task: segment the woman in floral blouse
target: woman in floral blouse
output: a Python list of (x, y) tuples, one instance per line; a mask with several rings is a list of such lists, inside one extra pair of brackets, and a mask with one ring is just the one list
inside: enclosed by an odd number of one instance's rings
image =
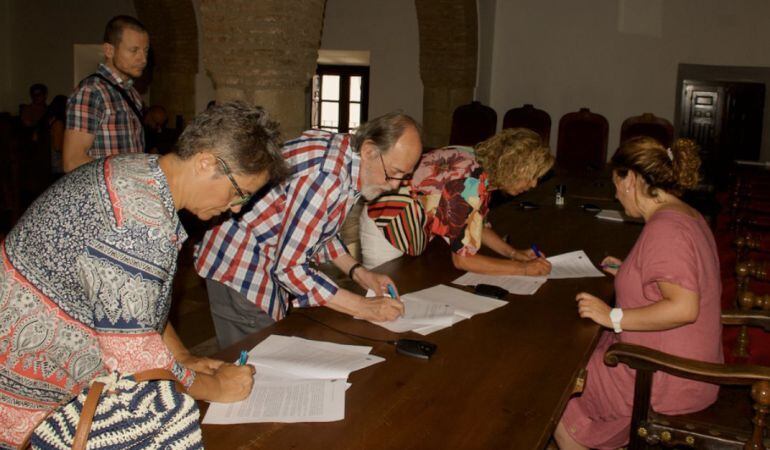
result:
[[(532, 250), (517, 250), (504, 241), (489, 225), (486, 219), (491, 191), (499, 189), (511, 195), (518, 195), (536, 186), (537, 180), (552, 167), (554, 159), (536, 132), (526, 129), (519, 128), (505, 130), (474, 147), (451, 146), (434, 150), (424, 155), (408, 186), (401, 190), (401, 194), (385, 196), (368, 205), (366, 214), (361, 214), (362, 248), (365, 263), (373, 265), (383, 262), (377, 259), (378, 247), (382, 248), (382, 238), (402, 252), (414, 255), (422, 252), (427, 242), (436, 236), (442, 237), (450, 245), (454, 265), (459, 269), (483, 274), (540, 276), (550, 273), (550, 263), (542, 257), (536, 257)], [(478, 254), (482, 244), (499, 254), (502, 258)], [(372, 221), (380, 231), (379, 237), (364, 231), (372, 228)], [(412, 198), (403, 197), (408, 193)]]

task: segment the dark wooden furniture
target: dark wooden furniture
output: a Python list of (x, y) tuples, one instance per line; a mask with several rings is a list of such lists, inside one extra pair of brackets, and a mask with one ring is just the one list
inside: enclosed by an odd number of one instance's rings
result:
[[(605, 355), (605, 363), (612, 366), (622, 363), (636, 370), (636, 380), (630, 437), (629, 450), (640, 450), (655, 445), (668, 447), (681, 446), (700, 449), (764, 449), (770, 442), (764, 436), (766, 415), (770, 410), (770, 368), (756, 365), (730, 365), (707, 363), (678, 357), (637, 345), (618, 343), (611, 346)], [(657, 371), (662, 371), (676, 376), (720, 385), (720, 393), (717, 402), (705, 410), (690, 414), (669, 416), (657, 413), (650, 409), (651, 388), (653, 375)], [(724, 325), (759, 326), (770, 332), (770, 315), (758, 313), (745, 313), (738, 311), (723, 312)]]
[[(736, 302), (739, 309), (747, 314), (753, 311), (760, 310), (770, 315), (770, 290), (767, 282), (770, 281), (770, 259), (761, 260), (759, 259), (750, 259), (737, 263), (735, 269), (737, 284), (737, 295)], [(748, 350), (749, 346), (749, 331), (747, 325), (742, 325), (737, 338), (736, 347), (734, 351), (735, 356), (746, 358), (749, 356)], [(752, 279), (764, 284), (764, 289), (760, 290), (749, 286)]]
[(507, 111), (504, 115), (502, 129), (522, 127), (530, 129), (538, 133), (545, 144), (548, 145), (550, 140), (551, 126), (551, 117), (546, 111), (536, 108), (531, 104), (525, 104), (521, 107), (513, 108)]
[(670, 147), (673, 140), (674, 129), (672, 124), (668, 120), (658, 117), (651, 113), (644, 113), (638, 116), (633, 116), (626, 119), (621, 126), (620, 140), (621, 144), (632, 137), (643, 136), (647, 136), (655, 139), (665, 147)]
[[(352, 387), (347, 391), (345, 420), (329, 423), (273, 423), (202, 427), (206, 449), (391, 449), (542, 449), (547, 443), (598, 339), (600, 327), (577, 316), (574, 296), (583, 289), (609, 299), (613, 292), (611, 278), (549, 280), (534, 296), (508, 296), (509, 304), (423, 338), (438, 345), (438, 351), (429, 362), (396, 354), (392, 346), (384, 343), (373, 343), (339, 334), (296, 313), (223, 352), (220, 356), (233, 361), (240, 349), (247, 349), (274, 333), (353, 344), (374, 345), (373, 353), (385, 357), (387, 361), (351, 374)], [(597, 264), (606, 253), (625, 256), (642, 227), (601, 221), (582, 211), (577, 205), (555, 206), (543, 204), (539, 210), (525, 211), (508, 206), (491, 212), (490, 219), (500, 233), (509, 235), (520, 248), (536, 242), (545, 253), (552, 254), (583, 248)], [(437, 238), (421, 257), (403, 257), (382, 266), (379, 270), (392, 276), (402, 294), (453, 280), (462, 273), (452, 267), (448, 247)], [(380, 339), (419, 336), (408, 333), (400, 335), (324, 308), (312, 308), (302, 313), (345, 331)], [(550, 193), (532, 192), (532, 198)]]
[(607, 158), (608, 122), (602, 115), (593, 113), (587, 108), (582, 108), (577, 112), (567, 113), (560, 119), (557, 151), (556, 155), (557, 165), (568, 170), (577, 171), (594, 171), (601, 170), (604, 166)]
[(497, 121), (497, 115), (495, 110), (476, 101), (471, 102), (471, 103), (457, 107), (453, 113), (449, 145), (456, 145), (473, 146), (482, 141), (494, 135), (496, 131)]

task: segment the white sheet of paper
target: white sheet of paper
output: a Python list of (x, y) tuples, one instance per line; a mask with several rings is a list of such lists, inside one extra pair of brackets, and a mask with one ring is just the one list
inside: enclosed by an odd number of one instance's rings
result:
[(623, 222), (624, 218), (619, 210), (612, 210), (604, 209), (595, 215), (596, 218), (606, 220), (618, 222)]
[[(402, 295), (401, 299), (406, 303), (411, 302), (430, 303), (442, 307), (450, 306), (454, 311), (450, 321), (421, 325), (416, 324), (411, 328), (400, 330), (391, 325), (399, 321), (377, 324), (395, 332), (402, 332), (411, 330), (423, 336), (449, 327), (476, 314), (485, 313), (505, 305), (507, 302), (473, 294), (459, 289), (444, 285), (437, 285), (429, 288)], [(376, 295), (370, 289), (365, 296), (370, 297)]]
[[(405, 315), (389, 322), (370, 322), (394, 332), (400, 333), (425, 327), (440, 326), (444, 327), (452, 325), (454, 316), (454, 307), (447, 304), (421, 301), (405, 294), (401, 299), (405, 307)], [(374, 292), (370, 290), (365, 296), (369, 297), (375, 296)]]
[(268, 367), (287, 372), (303, 378), (336, 379), (346, 379), (351, 372), (384, 361), (384, 358), (359, 351), (352, 351), (345, 345), (315, 341), (292, 337), (277, 335), (270, 335), (249, 352), (249, 363), (258, 367)]
[(260, 381), (259, 375), (255, 375), (255, 381), (251, 394), (243, 401), (232, 403), (211, 403), (202, 422), (206, 424), (226, 424), (272, 422), (322, 422), (335, 421), (344, 419), (346, 381), (341, 379), (327, 379), (315, 380), (286, 378), (282, 380), (271, 379)]
[(604, 277), (605, 275), (596, 268), (584, 251), (580, 250), (558, 255), (547, 258), (552, 265), (552, 270), (548, 277), (550, 279), (579, 278), (590, 277)]
[(547, 258), (552, 265), (552, 271), (547, 277), (501, 276), (484, 275), (468, 272), (454, 281), (457, 285), (474, 286), (478, 284), (489, 284), (504, 288), (511, 293), (521, 295), (532, 295), (549, 279), (581, 278), (588, 277), (601, 277), (606, 276), (595, 267), (584, 251), (579, 250)]
[(469, 318), (476, 314), (485, 313), (493, 310), (507, 304), (507, 302), (500, 300), (478, 295), (445, 285), (441, 284), (425, 289), (406, 294), (401, 298), (412, 298), (423, 302), (427, 302), (451, 305), (454, 309), (455, 314), (463, 318)]
[(478, 284), (488, 284), (504, 288), (510, 293), (518, 295), (533, 295), (547, 281), (547, 277), (515, 276), (503, 276), (485, 275), (469, 272), (456, 279), (453, 283), (466, 286), (474, 286)]

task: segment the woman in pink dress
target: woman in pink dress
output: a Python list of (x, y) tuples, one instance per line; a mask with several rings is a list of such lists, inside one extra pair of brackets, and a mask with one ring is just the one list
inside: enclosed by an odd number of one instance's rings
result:
[[(602, 361), (608, 347), (616, 342), (634, 343), (678, 356), (709, 362), (722, 362), (720, 307), (721, 286), (717, 251), (712, 233), (701, 215), (678, 197), (683, 191), (697, 186), (700, 161), (693, 141), (678, 139), (671, 148), (665, 148), (652, 138), (640, 137), (625, 142), (612, 157), (613, 177), (617, 196), (628, 216), (644, 218), (646, 225), (625, 261), (609, 256), (602, 263), (608, 273), (615, 275), (616, 308), (611, 308), (603, 300), (583, 291), (576, 296), (579, 315), (611, 330), (604, 333), (587, 366), (588, 374), (584, 392), (569, 402), (554, 435), (561, 450), (590, 448), (615, 449), (624, 446), (628, 441), (633, 401), (635, 372), (624, 365), (609, 368)], [(704, 409), (716, 400), (718, 389), (716, 385), (687, 380), (659, 372), (654, 375), (651, 404), (655, 411), (667, 414), (681, 414)]]

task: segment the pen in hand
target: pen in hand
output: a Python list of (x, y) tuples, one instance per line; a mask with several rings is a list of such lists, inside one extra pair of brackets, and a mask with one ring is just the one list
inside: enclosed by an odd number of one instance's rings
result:
[(619, 264), (609, 263), (604, 263), (606, 264), (601, 264), (601, 268), (617, 269), (621, 268)]
[(389, 296), (393, 299), (397, 299), (398, 297), (397, 293), (394, 286), (390, 284), (388, 284), (387, 287), (387, 292)]
[(535, 256), (539, 258), (542, 257), (542, 253), (540, 252), (538, 247), (537, 245), (533, 243), (531, 246), (531, 248), (535, 254)]
[(237, 365), (241, 366), (245, 365), (248, 359), (248, 352), (244, 350), (242, 350), (240, 354), (240, 356)]

